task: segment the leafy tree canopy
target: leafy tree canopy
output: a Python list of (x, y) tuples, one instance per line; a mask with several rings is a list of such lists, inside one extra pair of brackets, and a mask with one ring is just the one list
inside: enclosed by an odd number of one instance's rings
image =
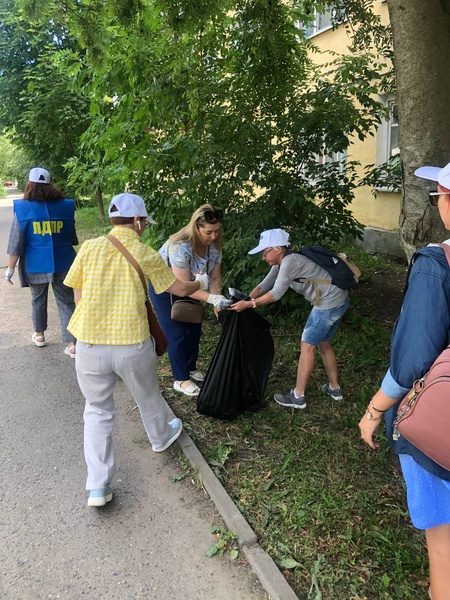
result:
[[(368, 15), (370, 2), (335, 2), (337, 22), (341, 11), (346, 10), (347, 26), (354, 28), (354, 52), (346, 57), (329, 54), (327, 66), (317, 69), (310, 56), (318, 51), (303, 31), (314, 15), (313, 11), (331, 5), (325, 2), (268, 0), (206, 0), (200, 3), (192, 0), (111, 0), (22, 0), (30, 22), (38, 24), (28, 32), (26, 51), (16, 22), (13, 30), (16, 47), (21, 47), (19, 98), (23, 105), (17, 117), (18, 125), (31, 135), (39, 126), (32, 101), (23, 100), (24, 87), (35, 86), (43, 93), (41, 108), (50, 92), (43, 83), (58, 72), (65, 90), (71, 89), (78, 110), (89, 97), (90, 122), (73, 154), (64, 151), (73, 184), (86, 187), (93, 182), (113, 194), (127, 187), (143, 195), (161, 225), (152, 243), (157, 244), (185, 223), (196, 206), (208, 201), (226, 210), (227, 259), (236, 277), (247, 268), (242, 258), (264, 228), (283, 227), (291, 231), (294, 242), (337, 242), (345, 234), (358, 235), (360, 229), (348, 209), (358, 182), (355, 162), (343, 161), (351, 138), (371, 135), (384, 112), (375, 99), (384, 70), (371, 53), (375, 47), (362, 32), (376, 26), (374, 21), (354, 27), (357, 13)], [(42, 29), (44, 14), (52, 14), (51, 28)], [(35, 56), (32, 69), (27, 58), (28, 44)], [(68, 93), (62, 104), (67, 107)]]
[(63, 22), (59, 22), (44, 10), (34, 19), (27, 18), (19, 6), (11, 0), (3, 0), (0, 4), (0, 129), (8, 131), (13, 142), (23, 150), (28, 166), (42, 165), (50, 171), (54, 179), (63, 187), (67, 176), (62, 164), (77, 153), (78, 140), (90, 121), (89, 106), (87, 101), (82, 95), (71, 88), (71, 82), (59, 68), (57, 58), (60, 53), (72, 48), (80, 49), (69, 33)]

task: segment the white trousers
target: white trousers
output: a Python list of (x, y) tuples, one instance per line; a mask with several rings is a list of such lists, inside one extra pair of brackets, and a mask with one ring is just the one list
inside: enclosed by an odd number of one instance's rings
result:
[(115, 470), (115, 461), (112, 437), (116, 413), (113, 395), (118, 375), (122, 379), (132, 395), (139, 409), (145, 429), (153, 449), (160, 449), (174, 433), (168, 423), (168, 412), (157, 381), (157, 360), (153, 338), (149, 337), (144, 343), (118, 346), (106, 345), (93, 345), (78, 341), (76, 357), (76, 369), (79, 385), (86, 401), (84, 413), (84, 450), (88, 473), (86, 485), (87, 490), (100, 489), (111, 483)]

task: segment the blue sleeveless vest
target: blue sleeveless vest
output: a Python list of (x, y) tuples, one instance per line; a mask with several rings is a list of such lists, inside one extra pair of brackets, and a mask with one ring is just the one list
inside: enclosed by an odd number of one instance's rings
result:
[(34, 273), (52, 273), (68, 271), (76, 255), (75, 251), (71, 243), (74, 224), (75, 205), (73, 199), (60, 199), (62, 200), (42, 201), (14, 200), (14, 210), (25, 239), (25, 267), (27, 272)]

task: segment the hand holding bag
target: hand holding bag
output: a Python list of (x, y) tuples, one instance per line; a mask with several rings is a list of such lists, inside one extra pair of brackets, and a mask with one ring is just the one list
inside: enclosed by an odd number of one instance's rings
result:
[(135, 259), (122, 243), (115, 237), (109, 234), (105, 236), (124, 256), (128, 261), (137, 271), (143, 285), (146, 299), (145, 302), (150, 332), (155, 341), (155, 348), (157, 356), (163, 355), (167, 348), (167, 341), (154, 312), (152, 308), (150, 300), (148, 296), (148, 287), (144, 275), (140, 266)]

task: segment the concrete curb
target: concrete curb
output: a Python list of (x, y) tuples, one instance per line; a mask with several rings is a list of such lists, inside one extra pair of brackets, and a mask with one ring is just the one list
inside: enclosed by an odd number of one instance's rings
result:
[[(198, 473), (203, 485), (228, 527), (237, 537), (240, 545), (249, 564), (265, 590), (272, 600), (298, 600), (298, 597), (289, 585), (270, 556), (259, 546), (256, 535), (215, 475), (188, 434), (184, 429), (177, 441), (186, 457)], [(173, 414), (169, 406), (169, 413)]]

